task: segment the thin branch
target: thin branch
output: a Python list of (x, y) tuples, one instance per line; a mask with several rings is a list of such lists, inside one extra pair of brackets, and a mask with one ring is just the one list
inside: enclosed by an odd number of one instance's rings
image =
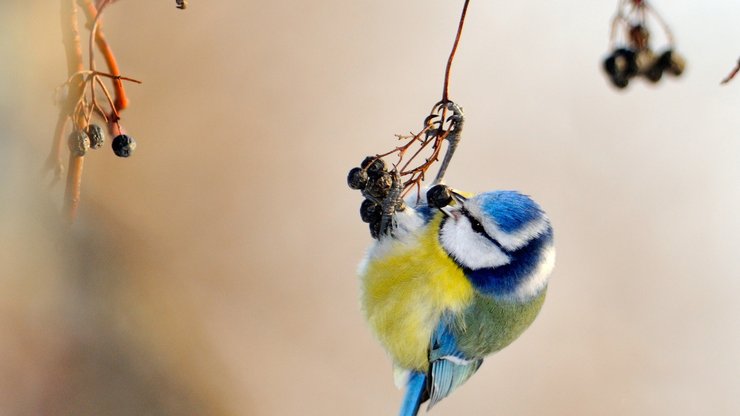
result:
[[(77, 7), (74, 0), (61, 0), (62, 37), (67, 59), (68, 77), (83, 70), (82, 54), (77, 16)], [(75, 220), (80, 198), (80, 184), (84, 163), (84, 157), (72, 152), (70, 153), (69, 168), (65, 192), (65, 206), (64, 210), (70, 223)], [(60, 118), (73, 114), (74, 110), (83, 90), (80, 84), (70, 84), (67, 100), (60, 110)], [(55, 134), (56, 150), (60, 151), (64, 135), (64, 127), (67, 123), (58, 123), (56, 127), (62, 126)], [(79, 120), (72, 120), (74, 129)]]
[(740, 59), (732, 71), (726, 78), (721, 81), (721, 85), (723, 85), (728, 83), (733, 79), (734, 79), (736, 75), (740, 72)]
[[(115, 107), (118, 112), (128, 107), (129, 101), (121, 80), (125, 80), (139, 83), (141, 82), (126, 77), (122, 77), (116, 58), (102, 30), (102, 25), (98, 20), (98, 16), (101, 11), (93, 4), (92, 0), (82, 0), (88, 24), (92, 27), (97, 23), (97, 30), (95, 30), (95, 40), (97, 46), (104, 58), (110, 75), (106, 74), (109, 78), (113, 79), (115, 98)], [(101, 3), (100, 8), (101, 10), (107, 3)]]
[(443, 103), (447, 103), (449, 100), (449, 82), (451, 70), (452, 63), (454, 59), (460, 40), (470, 0), (465, 0), (457, 31), (455, 40), (450, 54), (446, 66), (442, 100)]

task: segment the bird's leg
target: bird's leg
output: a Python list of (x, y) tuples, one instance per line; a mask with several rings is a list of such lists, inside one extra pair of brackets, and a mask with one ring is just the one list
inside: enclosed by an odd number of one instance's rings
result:
[(442, 122), (449, 122), (450, 124), (446, 139), (449, 141), (446, 153), (433, 184), (434, 185), (441, 183), (459, 142), (461, 138), (461, 134), (464, 123), (464, 116), (461, 108), (453, 102), (441, 103), (446, 106), (450, 110), (454, 113)]

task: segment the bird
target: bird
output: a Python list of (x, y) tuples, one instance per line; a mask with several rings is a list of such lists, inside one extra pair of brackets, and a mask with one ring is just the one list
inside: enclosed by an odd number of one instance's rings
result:
[(429, 401), (427, 411), (469, 379), (480, 367), (485, 357), (508, 346), (530, 326), (542, 307), (555, 261), (553, 230), (548, 216), (532, 198), (517, 191), (494, 191), (472, 195), (450, 189), (454, 199), (448, 206), (438, 207), (421, 197), (415, 207), (396, 213), (392, 231), (380, 236), (369, 249), (358, 270), (362, 286), (361, 301), (365, 317), (372, 331), (393, 360), (395, 385), (406, 389), (399, 416), (416, 416), (423, 403)]

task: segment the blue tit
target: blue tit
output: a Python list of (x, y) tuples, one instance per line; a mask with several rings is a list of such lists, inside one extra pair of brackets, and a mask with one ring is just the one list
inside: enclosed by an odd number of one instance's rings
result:
[(380, 238), (369, 251), (359, 270), (363, 288), (362, 299), (364, 312), (371, 328), (394, 361), (396, 384), (407, 389), (400, 412), (400, 416), (415, 416), (423, 402), (429, 400), (429, 409), (470, 378), (482, 364), (484, 357), (509, 345), (533, 322), (544, 302), (549, 276), (554, 266), (555, 254), (551, 224), (545, 213), (531, 198), (515, 191), (497, 191), (480, 194), (467, 199), (457, 192), (454, 205), (439, 209), (430, 207), (424, 202), (396, 214), (394, 231)]

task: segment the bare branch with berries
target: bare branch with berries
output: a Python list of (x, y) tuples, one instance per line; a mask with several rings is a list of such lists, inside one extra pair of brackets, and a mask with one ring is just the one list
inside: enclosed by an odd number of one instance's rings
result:
[[(121, 112), (130, 105), (123, 83), (128, 82), (140, 84), (138, 80), (122, 75), (115, 55), (102, 30), (101, 16), (106, 7), (116, 0), (61, 0), (62, 37), (67, 59), (67, 80), (57, 91), (60, 107), (52, 144), (52, 148), (46, 164), (47, 168), (54, 172), (54, 182), (60, 179), (64, 171), (62, 157), (65, 134), (68, 130), (67, 141), (69, 157), (64, 203), (65, 215), (70, 223), (76, 219), (79, 205), (84, 158), (90, 149), (99, 149), (105, 141), (104, 129), (94, 122), (96, 118), (106, 124), (109, 135), (115, 138), (111, 142), (114, 153), (120, 157), (130, 157), (137, 145), (132, 137), (124, 134), (121, 124)], [(78, 15), (79, 10), (83, 11), (86, 20), (88, 57), (88, 68), (84, 67)], [(102, 55), (108, 71), (99, 71), (96, 66), (96, 51)], [(183, 9), (188, 5), (185, 0), (177, 0), (177, 7)]]
[[(449, 84), (452, 64), (459, 44), (468, 7), (470, 0), (465, 0), (456, 35), (445, 69), (442, 100), (435, 104), (430, 113), (425, 119), (421, 131), (407, 135), (396, 135), (397, 139), (405, 143), (386, 152), (367, 157), (360, 166), (352, 169), (348, 176), (348, 185), (353, 189), (360, 190), (365, 199), (361, 207), (361, 219), (369, 224), (371, 235), (375, 238), (394, 232), (394, 214), (406, 208), (403, 198), (415, 189), (417, 193), (417, 202), (421, 196), (421, 187), (427, 176), (428, 171), (440, 160), (444, 141), (448, 142), (447, 149), (433, 184), (440, 184), (443, 180), (461, 137), (464, 120), (462, 109), (449, 98)], [(384, 159), (395, 155), (396, 159), (389, 168)]]

